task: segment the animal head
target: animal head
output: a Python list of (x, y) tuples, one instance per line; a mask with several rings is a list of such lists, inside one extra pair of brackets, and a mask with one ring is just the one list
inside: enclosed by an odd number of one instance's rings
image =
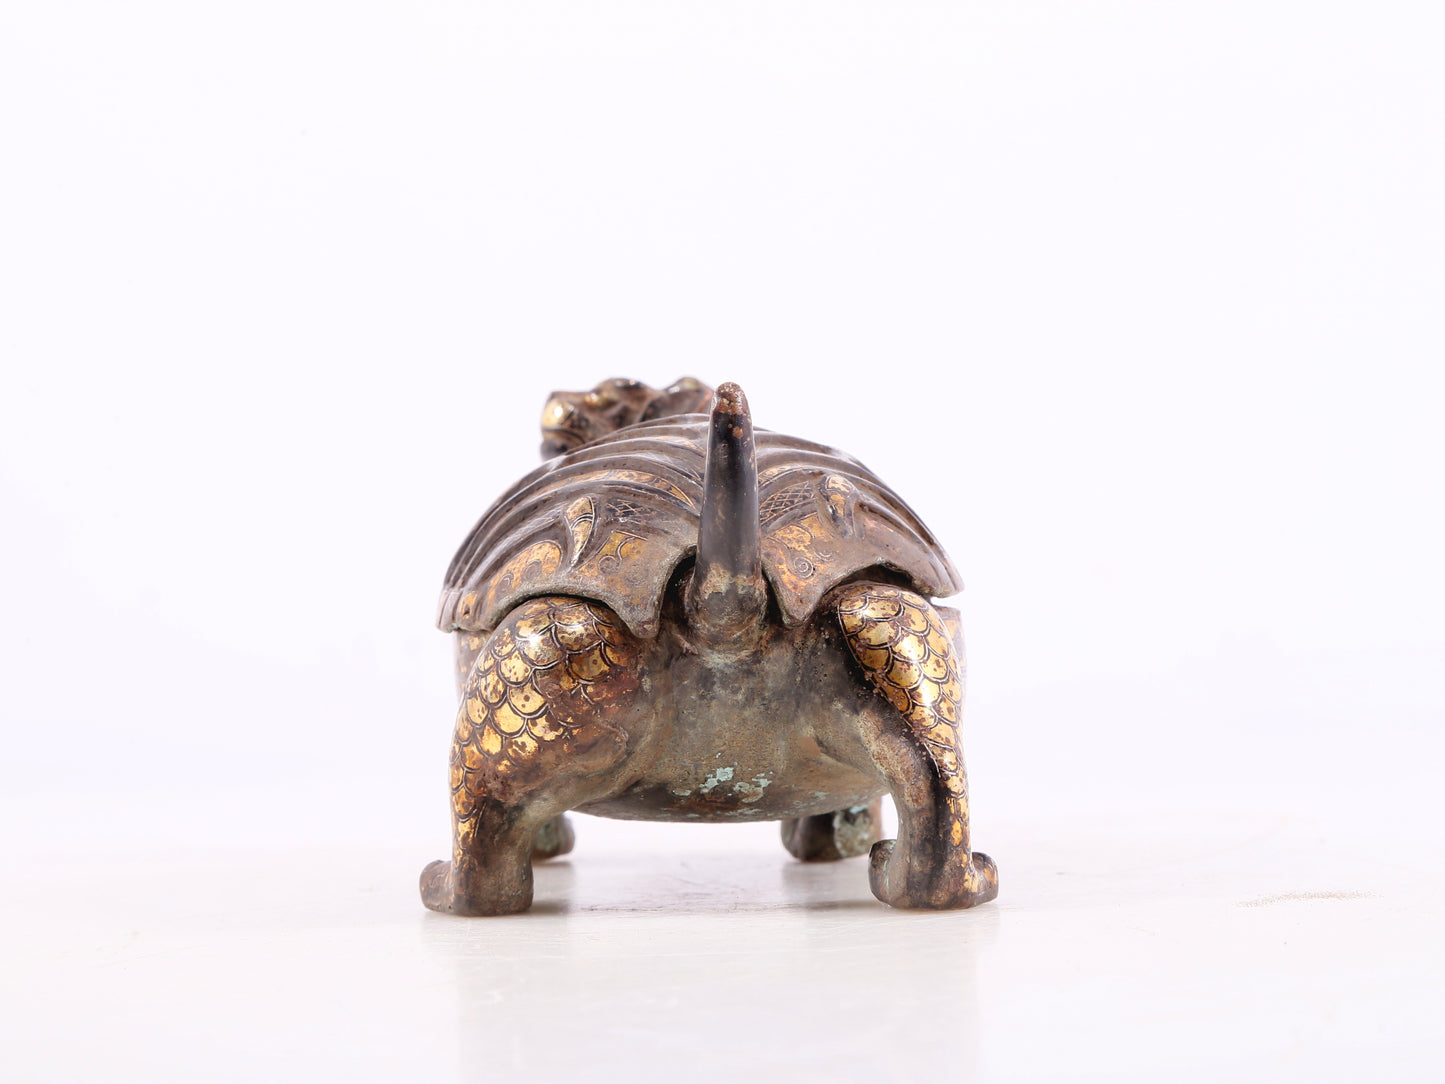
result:
[(585, 392), (553, 392), (543, 410), (541, 421), (543, 440), (541, 451), (544, 459), (563, 454), (625, 426), (666, 416), (706, 411), (714, 394), (710, 387), (691, 377), (683, 377), (665, 389), (656, 389), (638, 381), (616, 378), (604, 381)]

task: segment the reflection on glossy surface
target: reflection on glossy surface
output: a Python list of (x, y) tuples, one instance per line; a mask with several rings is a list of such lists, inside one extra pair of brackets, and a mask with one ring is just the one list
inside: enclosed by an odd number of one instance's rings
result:
[(1018, 858), (1009, 898), (968, 912), (898, 912), (870, 898), (860, 860), (800, 865), (780, 850), (774, 824), (705, 827), (579, 819), (577, 851), (538, 869), (534, 910), (509, 918), (455, 919), (416, 910), (411, 892), (416, 841), (227, 851), (191, 843), (163, 855), (115, 852), (86, 864), (31, 856), (14, 866), (0, 905), (7, 983), (0, 987), (7, 1079), (618, 1080), (644, 1084), (684, 1079), (811, 1080), (1271, 1080), (1334, 1075), (1400, 1079), (1440, 1061), (1437, 1021), (1445, 1008), (1440, 876), (1410, 860), (1419, 845), (1400, 842), (1377, 858), (1340, 829), (1285, 815), (1149, 818), (1097, 811), (1075, 825), (1058, 815), (1034, 824), (990, 823), (990, 832)]
[(967, 1078), (976, 1065), (978, 1020), (977, 959), (997, 935), (998, 912), (904, 914), (886, 909), (868, 895), (859, 860), (822, 866), (790, 863), (765, 849), (757, 855), (703, 853), (681, 862), (648, 855), (621, 856), (579, 871), (566, 862), (537, 870), (537, 902), (528, 916), (464, 922), (428, 916), (422, 936), (438, 963), (451, 968), (456, 1001), (457, 1057), (465, 1078), (482, 1080), (525, 1070), (561, 1080), (591, 1065), (652, 1079), (729, 1072), (837, 1080), (888, 1057), (919, 1067), (943, 1057), (951, 1079)]

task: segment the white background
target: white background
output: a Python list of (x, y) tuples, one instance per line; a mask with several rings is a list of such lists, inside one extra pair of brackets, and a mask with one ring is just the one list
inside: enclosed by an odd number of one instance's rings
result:
[[(1444, 1071), (1439, 776), (1445, 718), (1440, 301), (1445, 291), (1445, 20), (1430, 3), (618, 3), (6, 5), (0, 13), (0, 595), (3, 1075), (12, 1079), (180, 1078), (663, 1079), (728, 1072), (758, 1079), (1431, 1077)], [(893, 484), (943, 539), (963, 574), (975, 843), (999, 860), (1001, 898), (974, 913), (910, 917), (872, 904), (861, 861), (822, 870), (792, 866), (768, 826), (675, 828), (580, 819), (578, 852), (541, 876), (533, 915), (467, 923), (422, 912), (413, 878), (447, 847), (445, 760), (452, 708), (449, 644), (430, 624), (446, 560), (492, 497), (534, 463), (545, 394), (620, 374), (662, 384), (685, 374), (744, 385), (759, 424), (847, 448)]]

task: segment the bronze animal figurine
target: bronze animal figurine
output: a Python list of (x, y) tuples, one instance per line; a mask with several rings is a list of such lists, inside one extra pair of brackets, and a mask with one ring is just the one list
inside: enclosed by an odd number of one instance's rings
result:
[[(960, 734), (964, 664), (957, 612), (928, 601), (960, 590), (956, 571), (930, 532), (896, 494), (857, 460), (832, 448), (753, 428), (746, 398), (734, 383), (712, 390), (688, 377), (661, 391), (626, 379), (606, 381), (587, 393), (555, 393), (543, 411), (544, 463), (505, 493), (474, 527), (448, 569), (437, 623), (455, 634), (460, 701), (451, 750), (453, 857), (426, 866), (419, 886), (427, 908), (463, 916), (524, 912), (533, 901), (532, 861), (569, 852), (574, 838), (566, 810), (624, 819), (687, 821), (782, 820), (784, 846), (801, 861), (835, 860), (870, 852), (871, 892), (884, 903), (903, 908), (964, 909), (997, 896), (994, 861), (970, 849), (969, 807)], [(886, 790), (898, 806), (898, 840), (878, 840), (879, 799)]]

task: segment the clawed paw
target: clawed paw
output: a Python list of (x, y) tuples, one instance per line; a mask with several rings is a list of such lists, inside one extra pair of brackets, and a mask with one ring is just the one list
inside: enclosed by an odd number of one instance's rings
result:
[(443, 913), (455, 913), (452, 906), (453, 894), (450, 875), (451, 863), (440, 860), (429, 863), (422, 872), (419, 884), (422, 900), (427, 909)]
[(558, 815), (545, 822), (539, 830), (533, 844), (531, 857), (534, 862), (543, 861), (571, 853), (575, 844), (575, 832), (570, 819), (564, 815)]
[(832, 813), (785, 820), (781, 823), (784, 847), (796, 858), (806, 862), (834, 861), (865, 855), (878, 838), (879, 806), (876, 801), (870, 805), (849, 807)]
[(421, 874), (419, 884), (422, 901), (428, 909), (441, 913), (462, 916), (494, 916), (520, 913), (528, 909), (532, 901), (530, 876), (522, 878), (506, 892), (495, 880), (490, 882), (474, 876), (471, 881), (483, 884), (489, 891), (465, 893), (460, 890), (453, 863), (437, 860), (425, 867)]
[(896, 908), (945, 910), (969, 908), (994, 899), (998, 891), (997, 871), (993, 860), (980, 852), (974, 852), (966, 864), (936, 864), (931, 868), (910, 868), (910, 864), (895, 854), (897, 840), (882, 840), (874, 845), (870, 854), (870, 889), (880, 901)]

